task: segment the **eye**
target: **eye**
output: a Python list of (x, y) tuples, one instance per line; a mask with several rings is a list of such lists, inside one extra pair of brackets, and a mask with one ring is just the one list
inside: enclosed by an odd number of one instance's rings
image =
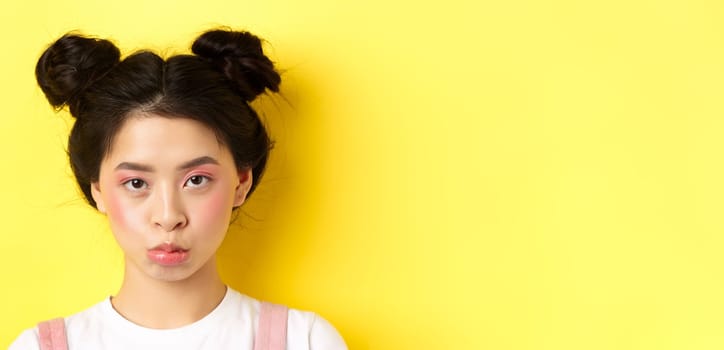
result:
[(137, 178), (126, 181), (126, 182), (122, 184), (127, 188), (132, 191), (139, 191), (147, 187), (147, 183), (143, 180)]
[(185, 184), (185, 186), (190, 187), (199, 187), (203, 186), (209, 182), (210, 180), (207, 176), (199, 175), (195, 175), (190, 177), (189, 177)]

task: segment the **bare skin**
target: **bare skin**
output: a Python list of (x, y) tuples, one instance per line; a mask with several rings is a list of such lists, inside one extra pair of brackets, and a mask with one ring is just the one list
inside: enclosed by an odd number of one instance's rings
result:
[(238, 170), (227, 147), (219, 143), (214, 132), (198, 122), (182, 118), (172, 118), (150, 115), (138, 115), (128, 119), (115, 137), (110, 151), (102, 162), (99, 180), (92, 184), (92, 193), (99, 211), (107, 216), (113, 234), (124, 253), (125, 261), (124, 278), (120, 290), (111, 300), (113, 306), (123, 317), (140, 326), (157, 329), (177, 328), (197, 321), (210, 313), (223, 299), (226, 288), (218, 273), (215, 256), (228, 228), (233, 208), (242, 205), (251, 186), (251, 170)]
[(226, 292), (226, 287), (216, 272), (216, 265), (214, 260), (210, 260), (199, 272), (190, 278), (183, 281), (169, 282), (150, 279), (143, 275), (128, 271), (130, 265), (126, 265), (126, 276), (118, 293), (111, 301), (114, 308), (129, 321), (148, 328), (161, 329), (177, 328), (197, 321), (210, 313), (222, 300)]

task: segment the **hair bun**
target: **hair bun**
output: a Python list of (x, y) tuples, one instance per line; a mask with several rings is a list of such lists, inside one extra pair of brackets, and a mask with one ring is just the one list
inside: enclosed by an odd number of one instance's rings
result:
[(78, 35), (66, 34), (51, 45), (41, 56), (36, 66), (36, 78), (46, 97), (52, 106), (59, 108), (66, 104), (70, 105), (72, 114), (74, 109), (73, 101), (77, 99), (84, 89), (106, 73), (118, 63), (120, 58), (120, 51), (114, 44), (107, 40), (88, 38)]
[(271, 60), (264, 55), (259, 38), (248, 32), (240, 32), (221, 30), (213, 30), (205, 33), (196, 39), (192, 46), (192, 53), (209, 60), (215, 65), (231, 80), (236, 83), (243, 98), (247, 101), (251, 101), (267, 89), (277, 92), (281, 79)]

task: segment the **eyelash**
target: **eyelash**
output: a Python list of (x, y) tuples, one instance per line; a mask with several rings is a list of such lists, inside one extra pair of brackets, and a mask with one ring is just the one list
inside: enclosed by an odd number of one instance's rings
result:
[[(193, 175), (188, 178), (184, 184), (186, 186), (193, 187), (191, 188), (196, 188), (204, 186), (210, 182), (211, 178), (207, 176), (203, 175)], [(201, 184), (195, 184), (189, 185), (192, 180), (199, 178), (203, 181), (202, 182)]]
[[(129, 190), (133, 192), (138, 192), (142, 190), (147, 187), (148, 187), (148, 185), (144, 180), (136, 178), (133, 178), (123, 183), (124, 187)], [(133, 186), (134, 183), (143, 185), (143, 188), (137, 188)]]
[[(202, 187), (206, 185), (211, 181), (210, 177), (203, 175), (192, 175), (184, 182), (184, 186), (192, 188), (197, 188)], [(127, 189), (133, 192), (138, 192), (143, 190), (149, 186), (144, 180), (138, 178), (134, 178), (130, 179), (122, 184)], [(202, 182), (199, 184), (193, 184), (192, 181), (196, 179), (201, 179)], [(140, 185), (143, 187), (136, 187), (133, 185)]]

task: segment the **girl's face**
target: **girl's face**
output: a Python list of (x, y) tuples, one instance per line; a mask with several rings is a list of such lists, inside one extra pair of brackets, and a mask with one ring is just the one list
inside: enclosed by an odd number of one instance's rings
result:
[(130, 116), (116, 135), (111, 148), (101, 165), (98, 182), (92, 184), (92, 194), (99, 211), (107, 215), (112, 232), (125, 255), (127, 278), (151, 278), (155, 280), (172, 281), (186, 280), (198, 273), (215, 273), (215, 252), (222, 242), (228, 228), (233, 207), (242, 204), (251, 185), (251, 170), (238, 172), (228, 148), (219, 143), (213, 131), (196, 121), (184, 118), (168, 118), (152, 115)]

